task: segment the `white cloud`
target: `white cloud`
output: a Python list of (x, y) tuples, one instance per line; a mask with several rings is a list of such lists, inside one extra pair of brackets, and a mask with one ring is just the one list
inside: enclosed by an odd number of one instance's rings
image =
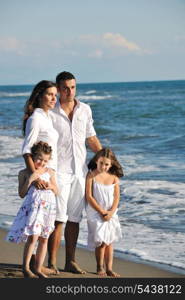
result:
[(128, 41), (125, 37), (118, 33), (115, 34), (111, 33), (106, 33), (103, 35), (103, 39), (107, 44), (108, 46), (113, 47), (123, 48), (128, 50), (129, 51), (140, 51), (141, 49), (136, 43)]
[(97, 58), (101, 58), (103, 55), (103, 51), (99, 49), (97, 49), (93, 51), (89, 53), (88, 52), (88, 57)]
[(97, 59), (107, 58), (114, 57), (114, 58), (126, 55), (130, 53), (134, 55), (151, 54), (151, 52), (145, 49), (133, 41), (128, 40), (124, 36), (119, 33), (114, 33), (108, 32), (101, 35), (93, 35), (89, 34), (80, 36), (70, 40), (60, 39), (55, 39), (51, 40), (46, 39), (36, 40), (19, 40), (15, 37), (0, 38), (0, 51), (4, 53), (10, 53), (21, 56), (29, 57), (42, 60), (45, 58), (50, 59), (48, 58), (52, 57), (58, 58), (62, 56), (66, 58), (75, 57), (87, 57)]
[(175, 41), (185, 41), (185, 35), (178, 35), (176, 36), (175, 37)]
[(59, 52), (60, 50), (64, 48), (62, 44), (57, 40), (49, 40), (51, 41), (45, 40), (23, 40), (23, 41), (14, 37), (9, 37), (1, 38), (0, 36), (0, 52), (3, 52), (3, 54), (11, 54), (28, 57), (34, 57), (38, 58), (43, 56), (45, 54), (51, 53), (51, 51)]
[(76, 40), (76, 44), (81, 45), (87, 49), (91, 47), (91, 50), (88, 52), (88, 56), (98, 58), (114, 56), (120, 56), (125, 55), (129, 53), (141, 55), (139, 54), (150, 54), (153, 52), (149, 50), (148, 50), (143, 47), (142, 47), (135, 42), (127, 39), (122, 35), (119, 33), (114, 33), (108, 32), (101, 35), (85, 35), (81, 36)]
[(14, 52), (21, 55), (23, 51), (24, 47), (25, 48), (24, 44), (19, 41), (19, 40), (14, 37), (8, 37), (4, 38), (0, 38), (0, 49), (1, 51), (10, 52)]
[(81, 43), (87, 44), (89, 45), (93, 45), (97, 44), (100, 40), (100, 36), (96, 35), (92, 35), (91, 34), (87, 35), (82, 35), (78, 37), (80, 38), (76, 39)]

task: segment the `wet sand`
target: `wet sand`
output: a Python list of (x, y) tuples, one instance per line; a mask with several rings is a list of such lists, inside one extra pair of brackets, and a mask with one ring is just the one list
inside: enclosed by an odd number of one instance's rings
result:
[[(18, 244), (11, 243), (4, 240), (7, 233), (4, 229), (0, 229), (0, 278), (23, 278), (22, 268), (21, 270), (23, 247), (24, 249), (24, 243)], [(114, 258), (114, 262), (113, 266), (114, 271), (120, 274), (122, 278), (184, 278), (185, 275), (183, 275), (164, 270), (157, 267), (139, 263), (123, 260), (119, 258)], [(100, 277), (96, 273), (96, 263), (95, 259), (94, 252), (86, 250), (87, 249), (77, 248), (76, 253), (76, 259), (79, 264), (87, 273), (85, 274), (76, 274), (63, 271), (65, 259), (65, 250), (63, 246), (60, 246), (58, 254), (58, 266), (60, 270), (60, 275), (50, 275), (51, 278), (96, 278)], [(47, 258), (46, 256), (45, 266), (47, 266)]]

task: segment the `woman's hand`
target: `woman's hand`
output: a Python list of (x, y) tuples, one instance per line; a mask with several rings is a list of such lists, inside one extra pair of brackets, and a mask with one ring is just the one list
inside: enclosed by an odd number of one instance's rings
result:
[(52, 183), (51, 182), (47, 182), (47, 188), (45, 189), (52, 190), (53, 190), (54, 187)]
[(48, 182), (45, 181), (40, 178), (40, 174), (41, 175), (47, 170), (44, 168), (40, 168), (36, 170), (31, 174), (29, 181), (30, 179), (30, 185), (31, 183), (38, 189), (46, 189), (48, 185)]
[(33, 182), (33, 185), (38, 189), (47, 189), (48, 187), (48, 182), (45, 181), (39, 178), (37, 179)]
[(29, 182), (30, 180), (30, 184), (35, 181), (38, 180), (38, 179), (40, 175), (40, 173), (36, 171), (35, 171), (30, 175)]

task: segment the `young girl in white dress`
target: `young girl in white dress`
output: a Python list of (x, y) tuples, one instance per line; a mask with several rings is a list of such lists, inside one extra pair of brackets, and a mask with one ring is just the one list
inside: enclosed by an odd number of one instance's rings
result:
[(97, 274), (101, 276), (106, 276), (119, 277), (120, 275), (113, 271), (112, 267), (113, 265), (113, 242), (121, 239), (122, 235), (121, 228), (117, 213), (120, 196), (119, 181), (119, 177), (123, 177), (123, 171), (113, 152), (107, 148), (103, 148), (102, 150), (98, 151), (88, 164), (89, 172), (86, 179), (86, 192), (87, 208), (86, 206), (88, 229), (88, 246), (91, 250), (95, 248), (95, 254), (97, 265)]
[[(23, 273), (25, 277), (47, 277), (41, 270), (46, 255), (48, 238), (51, 233), (54, 229), (54, 225), (56, 214), (56, 200), (55, 196), (57, 193), (57, 187), (55, 177), (55, 172), (51, 169), (47, 167), (48, 162), (51, 158), (52, 148), (46, 143), (40, 141), (39, 143), (33, 145), (31, 149), (32, 158), (34, 163), (35, 171), (32, 173), (28, 167), (20, 171), (18, 176), (19, 186), (19, 195), (21, 198), (25, 198), (23, 203), (19, 210), (17, 215), (5, 240), (15, 243), (26, 242), (24, 249), (23, 260)], [(37, 242), (38, 240), (38, 245), (36, 253), (36, 261), (34, 273), (30, 270), (30, 260)], [(37, 189), (33, 184), (39, 177), (47, 183), (47, 187), (41, 190)]]

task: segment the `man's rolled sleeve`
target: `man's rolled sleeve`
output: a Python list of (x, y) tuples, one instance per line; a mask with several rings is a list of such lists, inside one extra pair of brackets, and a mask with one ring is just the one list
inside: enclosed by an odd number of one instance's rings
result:
[(96, 135), (96, 132), (93, 125), (94, 120), (93, 120), (92, 116), (92, 112), (90, 108), (90, 106), (87, 112), (88, 116), (87, 122), (86, 133), (86, 138), (88, 138)]
[(39, 132), (39, 123), (37, 119), (38, 118), (29, 118), (26, 125), (26, 130), (25, 137), (22, 148), (22, 155), (26, 154), (27, 153), (31, 153), (31, 148), (36, 141), (37, 143), (37, 140)]

